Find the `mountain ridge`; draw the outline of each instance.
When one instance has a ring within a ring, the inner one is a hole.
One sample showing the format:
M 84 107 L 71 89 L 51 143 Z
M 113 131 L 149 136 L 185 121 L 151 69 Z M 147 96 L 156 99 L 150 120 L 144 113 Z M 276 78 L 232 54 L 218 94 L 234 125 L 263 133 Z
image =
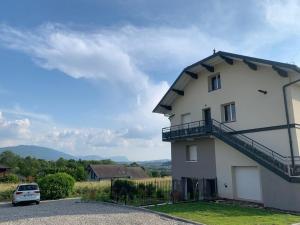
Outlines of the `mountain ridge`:
M 60 158 L 68 159 L 72 159 L 76 160 L 80 159 L 85 160 L 96 160 L 111 159 L 112 161 L 119 162 L 129 162 L 129 160 L 124 156 L 118 156 L 104 157 L 96 155 L 79 156 L 75 156 L 58 150 L 46 147 L 39 146 L 33 145 L 19 145 L 17 146 L 12 146 L 4 147 L 0 148 L 0 153 L 4 152 L 5 151 L 10 151 L 22 157 L 26 157 L 29 156 L 40 159 L 49 160 L 54 160 L 54 161 Z

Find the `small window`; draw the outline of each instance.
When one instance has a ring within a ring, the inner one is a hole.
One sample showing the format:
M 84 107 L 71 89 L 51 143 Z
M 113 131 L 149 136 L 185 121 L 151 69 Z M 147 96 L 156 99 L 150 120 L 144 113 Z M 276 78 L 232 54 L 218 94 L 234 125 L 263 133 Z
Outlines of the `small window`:
M 232 122 L 236 121 L 236 114 L 235 103 L 231 103 L 223 105 L 222 109 L 223 113 L 222 111 L 223 118 L 223 122 Z
M 192 122 L 191 121 L 191 114 L 189 113 L 185 113 L 187 114 L 182 114 L 181 117 L 181 123 L 184 124 Z
M 215 74 L 217 75 L 209 76 L 209 91 L 213 91 L 221 88 L 221 83 L 220 74 Z
M 187 146 L 186 151 L 186 161 L 197 161 L 197 146 L 195 145 L 190 145 L 192 146 Z

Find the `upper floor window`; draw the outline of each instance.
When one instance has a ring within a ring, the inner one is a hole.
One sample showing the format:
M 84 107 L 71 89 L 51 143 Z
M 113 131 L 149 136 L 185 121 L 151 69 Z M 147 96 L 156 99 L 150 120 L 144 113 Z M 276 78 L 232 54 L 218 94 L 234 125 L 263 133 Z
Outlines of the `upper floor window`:
M 213 91 L 221 88 L 221 81 L 220 74 L 216 74 L 216 75 L 209 76 L 209 81 L 208 79 L 209 87 L 209 91 Z
M 223 118 L 222 117 L 223 122 L 232 122 L 236 121 L 236 112 L 235 103 L 227 103 L 229 104 L 224 104 L 222 107 L 222 116 Z
M 197 161 L 197 146 L 195 145 L 189 145 L 188 147 L 187 145 L 186 152 L 186 161 Z
M 192 122 L 191 121 L 191 114 L 189 113 L 185 113 L 187 114 L 182 114 L 181 117 L 181 123 L 184 124 Z

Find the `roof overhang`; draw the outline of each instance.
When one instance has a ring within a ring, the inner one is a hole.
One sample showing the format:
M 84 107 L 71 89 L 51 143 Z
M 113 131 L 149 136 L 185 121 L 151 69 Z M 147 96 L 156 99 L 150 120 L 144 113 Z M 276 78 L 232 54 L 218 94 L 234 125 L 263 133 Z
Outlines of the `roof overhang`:
M 175 81 L 160 101 L 153 111 L 154 113 L 158 113 L 170 115 L 172 114 L 172 104 L 180 95 L 184 95 L 184 89 L 191 80 L 197 79 L 200 73 L 205 70 L 211 72 L 215 72 L 214 68 L 217 64 L 222 63 L 226 63 L 230 65 L 234 65 L 234 61 L 240 61 L 245 63 L 249 68 L 256 71 L 258 66 L 266 66 L 270 67 L 282 77 L 288 77 L 289 72 L 295 72 L 300 73 L 300 68 L 296 65 L 284 63 L 268 60 L 246 56 L 236 54 L 232 53 L 220 51 L 195 63 L 187 67 L 183 70 Z

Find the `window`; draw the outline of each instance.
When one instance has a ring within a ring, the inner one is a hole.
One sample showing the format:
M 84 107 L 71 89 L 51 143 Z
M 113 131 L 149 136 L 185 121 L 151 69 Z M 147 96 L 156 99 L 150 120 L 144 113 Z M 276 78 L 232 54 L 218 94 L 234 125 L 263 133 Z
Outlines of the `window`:
M 186 151 L 186 161 L 197 161 L 197 146 L 195 145 L 190 145 L 192 146 L 187 146 Z
M 36 185 L 20 185 L 18 189 L 18 191 L 25 191 L 38 190 L 38 186 Z
M 191 121 L 191 114 L 190 113 L 186 113 L 186 114 L 181 115 L 181 123 L 184 124 L 192 122 Z
M 236 114 L 235 103 L 231 103 L 223 105 L 222 109 L 223 121 L 224 122 L 232 122 L 236 121 Z
M 220 74 L 215 74 L 217 75 L 210 76 L 209 79 L 209 91 L 213 91 L 221 88 L 221 83 Z

